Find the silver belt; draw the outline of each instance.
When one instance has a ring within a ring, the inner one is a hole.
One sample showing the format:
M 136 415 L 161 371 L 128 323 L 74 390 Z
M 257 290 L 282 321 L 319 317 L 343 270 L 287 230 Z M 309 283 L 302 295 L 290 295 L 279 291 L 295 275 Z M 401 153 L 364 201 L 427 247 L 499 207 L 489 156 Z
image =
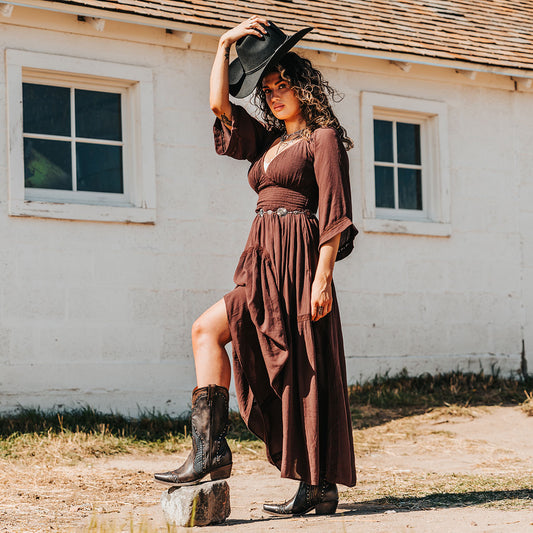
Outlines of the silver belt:
M 309 210 L 294 210 L 290 211 L 286 208 L 282 207 L 277 208 L 279 209 L 273 210 L 264 210 L 261 208 L 256 211 L 257 214 L 262 217 L 266 214 L 270 215 L 275 214 L 281 217 L 285 216 L 288 214 L 301 214 L 312 215 L 312 212 Z

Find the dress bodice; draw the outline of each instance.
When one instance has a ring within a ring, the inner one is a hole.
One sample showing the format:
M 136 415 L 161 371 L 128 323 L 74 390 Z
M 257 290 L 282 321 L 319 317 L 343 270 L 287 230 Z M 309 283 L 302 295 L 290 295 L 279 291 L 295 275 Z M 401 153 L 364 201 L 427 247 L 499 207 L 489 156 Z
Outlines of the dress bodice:
M 248 173 L 249 184 L 259 195 L 257 208 L 274 209 L 281 207 L 297 209 L 305 208 L 318 213 L 320 233 L 319 246 L 341 232 L 341 237 L 337 259 L 341 259 L 349 254 L 353 248 L 353 241 L 357 232 L 351 221 L 352 212 L 348 156 L 336 130 L 330 127 L 319 128 L 313 131 L 309 139 L 303 138 L 289 146 L 274 157 L 265 170 L 264 159 L 266 153 L 280 134 L 280 131 L 271 130 L 248 113 L 243 107 L 232 104 L 232 120 L 231 129 L 226 126 L 217 118 L 213 127 L 216 152 L 237 159 L 247 159 L 251 164 Z
M 288 190 L 287 195 L 291 197 L 291 192 L 296 193 L 306 198 L 305 207 L 316 212 L 318 205 L 318 187 L 313 167 L 312 155 L 308 140 L 300 139 L 276 155 L 270 162 L 266 169 L 264 161 L 268 147 L 251 166 L 248 173 L 248 180 L 251 187 L 262 197 L 263 203 L 266 196 L 265 189 L 274 187 Z M 281 206 L 271 205 L 267 208 L 286 207 L 294 207 L 285 205 Z M 265 206 L 258 203 L 258 207 Z

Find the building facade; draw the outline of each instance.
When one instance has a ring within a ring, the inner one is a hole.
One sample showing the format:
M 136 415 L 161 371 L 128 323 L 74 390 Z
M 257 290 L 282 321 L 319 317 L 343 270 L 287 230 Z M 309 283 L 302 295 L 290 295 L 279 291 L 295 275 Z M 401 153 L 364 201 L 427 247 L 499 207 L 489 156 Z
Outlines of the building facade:
M 248 163 L 215 155 L 212 135 L 213 115 L 209 108 L 209 75 L 219 36 L 241 18 L 226 8 L 218 21 L 210 21 L 199 7 L 193 22 L 175 7 L 188 2 L 162 2 L 175 9 L 171 17 L 97 8 L 98 2 L 47 2 L 43 0 L 0 4 L 0 107 L 6 111 L 0 133 L 0 411 L 24 406 L 71 407 L 83 405 L 135 414 L 141 409 L 180 413 L 187 407 L 195 381 L 190 332 L 195 317 L 233 288 L 232 276 L 254 215 L 255 195 L 246 182 Z M 440 57 L 429 48 L 374 49 L 332 39 L 319 30 L 296 50 L 310 59 L 345 97 L 334 108 L 356 146 L 349 152 L 355 225 L 360 229 L 354 253 L 335 267 L 350 383 L 405 369 L 411 373 L 490 369 L 516 375 L 525 370 L 533 341 L 533 48 L 530 36 L 523 48 L 495 61 L 474 55 Z M 284 28 L 284 12 L 273 9 L 268 15 Z M 312 20 L 314 1 L 304 14 Z

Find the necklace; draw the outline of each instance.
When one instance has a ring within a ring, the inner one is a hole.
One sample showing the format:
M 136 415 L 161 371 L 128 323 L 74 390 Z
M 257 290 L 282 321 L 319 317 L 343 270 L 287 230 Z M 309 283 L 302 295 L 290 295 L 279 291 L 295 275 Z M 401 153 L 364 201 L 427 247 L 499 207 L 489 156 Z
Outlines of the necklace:
M 281 135 L 280 140 L 280 141 L 277 146 L 276 155 L 279 153 L 280 148 L 282 144 L 286 144 L 291 141 L 301 136 L 302 132 L 306 129 L 304 128 L 301 129 L 290 134 L 285 133 Z

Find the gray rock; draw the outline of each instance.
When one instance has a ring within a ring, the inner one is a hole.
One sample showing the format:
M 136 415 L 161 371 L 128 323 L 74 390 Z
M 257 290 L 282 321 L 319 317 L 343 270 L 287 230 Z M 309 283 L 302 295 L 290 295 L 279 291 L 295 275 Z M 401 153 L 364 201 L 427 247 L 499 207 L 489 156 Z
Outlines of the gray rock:
M 173 487 L 162 493 L 161 501 L 162 508 L 166 519 L 169 524 L 186 527 L 195 526 L 202 526 L 224 522 L 231 512 L 229 487 L 226 481 L 214 481 L 191 486 Z

